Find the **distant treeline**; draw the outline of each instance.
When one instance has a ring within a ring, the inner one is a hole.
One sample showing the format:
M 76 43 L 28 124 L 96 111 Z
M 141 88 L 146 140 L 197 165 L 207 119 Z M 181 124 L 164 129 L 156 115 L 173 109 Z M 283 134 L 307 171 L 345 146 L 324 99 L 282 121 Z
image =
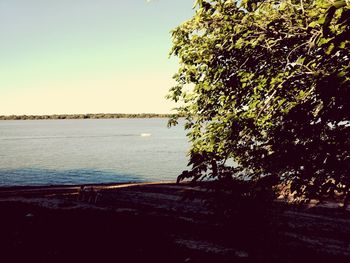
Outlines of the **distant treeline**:
M 112 113 L 103 114 L 105 113 L 100 113 L 98 114 L 65 114 L 43 115 L 10 115 L 6 116 L 4 115 L 0 115 L 0 120 L 45 120 L 72 119 L 108 119 L 129 118 L 170 118 L 174 115 L 170 114 L 160 114 L 148 113 L 134 114 Z

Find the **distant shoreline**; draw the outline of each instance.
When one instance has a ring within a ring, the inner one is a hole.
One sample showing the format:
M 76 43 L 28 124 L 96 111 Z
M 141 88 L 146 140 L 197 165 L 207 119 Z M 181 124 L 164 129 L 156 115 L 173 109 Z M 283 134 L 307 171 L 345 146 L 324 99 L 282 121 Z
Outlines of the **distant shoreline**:
M 109 119 L 130 118 L 171 118 L 174 114 L 166 114 L 144 113 L 136 114 L 114 113 L 103 113 L 93 114 L 89 113 L 87 114 L 64 114 L 42 115 L 0 115 L 0 120 L 53 120 L 76 119 Z

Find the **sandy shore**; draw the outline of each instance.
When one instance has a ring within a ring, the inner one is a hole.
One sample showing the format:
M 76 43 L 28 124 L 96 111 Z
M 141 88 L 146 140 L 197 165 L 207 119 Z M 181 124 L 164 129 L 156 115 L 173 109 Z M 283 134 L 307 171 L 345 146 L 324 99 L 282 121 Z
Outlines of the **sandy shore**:
M 308 261 L 327 262 L 350 262 L 350 213 L 330 206 L 289 206 L 278 201 L 267 209 L 257 209 L 253 207 L 240 208 L 227 216 L 219 206 L 208 206 L 202 197 L 205 192 L 199 187 L 156 182 L 158 183 L 144 183 L 93 185 L 95 191 L 100 194 L 96 202 L 78 200 L 78 193 L 80 186 L 22 187 L 0 189 L 0 245 L 3 262 L 84 262 L 104 262 L 112 260 L 118 262 L 302 262 Z
M 39 196 L 43 196 L 53 194 L 51 195 L 68 194 L 77 194 L 81 186 L 89 187 L 93 187 L 97 191 L 127 187 L 145 185 L 168 184 L 173 184 L 176 182 L 170 181 L 159 181 L 157 182 L 148 182 L 144 183 L 138 182 L 122 183 L 90 184 L 80 185 L 82 184 L 74 185 L 64 185 L 42 186 L 18 186 L 0 187 L 0 197 L 19 196 L 32 196 L 36 195 Z

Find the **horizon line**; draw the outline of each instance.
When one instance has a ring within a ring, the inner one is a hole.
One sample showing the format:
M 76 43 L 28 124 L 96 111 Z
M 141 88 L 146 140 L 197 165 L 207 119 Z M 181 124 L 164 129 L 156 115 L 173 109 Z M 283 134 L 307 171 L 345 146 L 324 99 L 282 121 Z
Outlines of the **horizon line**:
M 63 113 L 37 114 L 0 114 L 0 117 L 7 117 L 18 116 L 16 117 L 25 116 L 58 116 L 71 115 L 69 116 L 78 115 L 175 115 L 175 113 L 160 113 L 150 112 L 130 113 L 117 112 L 113 113 L 109 112 L 103 113 L 104 112 L 100 112 L 98 113 Z

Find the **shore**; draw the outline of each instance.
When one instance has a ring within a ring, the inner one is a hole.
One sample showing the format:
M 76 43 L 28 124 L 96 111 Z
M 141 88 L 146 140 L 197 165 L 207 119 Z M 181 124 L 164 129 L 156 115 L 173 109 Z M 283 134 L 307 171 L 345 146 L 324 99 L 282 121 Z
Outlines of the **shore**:
M 63 114 L 41 115 L 0 115 L 0 121 L 3 120 L 54 120 L 75 119 L 109 119 L 132 118 L 171 118 L 174 114 L 168 114 L 146 113 L 130 114 L 126 113 L 86 113 L 82 114 Z
M 308 261 L 329 262 L 350 262 L 350 212 L 341 210 L 328 205 L 310 206 L 291 206 L 281 202 L 276 202 L 263 212 L 255 207 L 247 207 L 231 212 L 229 217 L 218 207 L 209 206 L 202 197 L 205 192 L 200 186 L 178 185 L 171 183 L 133 183 L 125 184 L 91 185 L 98 196 L 96 200 L 82 200 L 79 196 L 80 186 L 22 187 L 0 189 L 0 209 L 1 213 L 0 228 L 1 235 L 0 239 L 1 257 L 7 262 L 69 262 L 74 261 L 83 262 L 106 262 L 114 258 L 117 262 L 302 262 Z

